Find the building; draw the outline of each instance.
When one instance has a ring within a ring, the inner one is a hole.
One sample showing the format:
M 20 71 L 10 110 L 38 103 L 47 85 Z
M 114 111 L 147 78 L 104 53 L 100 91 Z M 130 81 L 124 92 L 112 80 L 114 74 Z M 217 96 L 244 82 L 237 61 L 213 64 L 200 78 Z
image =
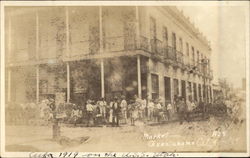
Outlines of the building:
M 133 6 L 125 7 L 93 6 L 85 7 L 61 6 L 59 7 L 5 7 L 5 14 L 6 86 L 6 99 L 10 102 L 39 102 L 42 98 L 54 97 L 60 94 L 68 102 L 83 104 L 87 98 L 97 98 L 104 97 L 108 100 L 114 96 L 124 95 L 128 98 L 135 96 L 155 99 L 159 98 L 164 102 L 169 101 L 173 102 L 175 96 L 180 96 L 198 101 L 211 102 L 213 98 L 212 83 L 213 78 L 210 63 L 211 49 L 209 43 L 199 30 L 175 7 L 160 6 L 156 7 Z

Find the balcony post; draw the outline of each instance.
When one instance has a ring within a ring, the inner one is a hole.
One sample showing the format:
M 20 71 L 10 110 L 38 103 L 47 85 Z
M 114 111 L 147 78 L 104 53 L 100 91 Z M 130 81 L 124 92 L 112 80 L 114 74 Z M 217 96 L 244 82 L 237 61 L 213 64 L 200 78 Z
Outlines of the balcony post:
M 70 101 L 70 67 L 69 62 L 66 63 L 67 71 L 67 103 L 71 102 Z
M 139 16 L 139 10 L 138 6 L 135 7 L 136 17 L 136 47 L 139 48 L 140 48 L 140 32 L 139 19 L 140 21 Z
M 137 55 L 137 72 L 138 86 L 138 97 L 141 98 L 141 72 L 140 59 L 140 55 Z
M 40 93 L 39 89 L 40 89 L 39 85 L 40 81 L 40 76 L 39 69 L 39 65 L 37 65 L 36 68 L 36 103 L 39 103 L 39 99 L 40 95 L 39 93 Z
M 102 6 L 99 6 L 99 46 L 100 44 L 99 53 L 102 54 L 103 52 L 103 19 L 102 10 Z M 105 83 L 104 76 L 104 59 L 101 59 L 101 97 L 104 98 L 105 96 L 105 85 L 104 81 Z

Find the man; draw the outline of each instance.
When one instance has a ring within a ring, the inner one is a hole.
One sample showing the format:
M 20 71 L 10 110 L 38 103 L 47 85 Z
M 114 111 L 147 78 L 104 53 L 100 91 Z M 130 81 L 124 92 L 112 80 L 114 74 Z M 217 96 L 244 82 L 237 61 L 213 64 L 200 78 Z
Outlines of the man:
M 121 109 L 123 118 L 125 123 L 127 123 L 127 101 L 125 100 L 125 96 L 124 95 L 120 98 L 122 98 L 122 100 L 120 104 Z
M 144 120 L 146 116 L 146 113 L 147 101 L 144 97 L 141 101 L 141 118 Z
M 88 100 L 87 103 L 86 107 L 87 115 L 87 127 L 89 127 L 89 124 L 92 119 L 93 112 L 94 108 L 92 104 L 91 105 L 91 100 Z
M 104 98 L 101 98 L 99 102 L 98 100 L 98 104 L 100 111 L 101 114 L 103 119 L 104 119 L 104 122 L 106 122 L 106 112 L 107 104 Z
M 189 100 L 188 98 L 186 105 L 187 103 L 187 110 L 186 115 L 188 123 L 190 120 L 190 114 L 193 110 L 195 108 L 195 104 L 194 103 L 191 98 L 189 102 Z
M 168 121 L 170 121 L 171 117 L 172 106 L 170 101 L 168 101 L 167 104 L 167 109 L 166 107 L 167 112 L 166 110 Z
M 176 105 L 178 105 L 178 111 L 180 122 L 180 124 L 182 124 L 184 119 L 186 116 L 186 105 L 184 99 L 185 98 L 181 98 L 179 102 L 180 103 Z
M 118 103 L 118 98 L 116 97 L 115 96 L 114 101 L 112 106 L 113 114 L 112 126 L 115 126 L 115 123 L 118 128 L 119 124 L 119 119 L 120 109 L 120 105 Z
M 154 107 L 154 103 L 152 99 L 150 99 L 148 105 L 148 116 L 149 120 L 152 120 L 153 118 Z

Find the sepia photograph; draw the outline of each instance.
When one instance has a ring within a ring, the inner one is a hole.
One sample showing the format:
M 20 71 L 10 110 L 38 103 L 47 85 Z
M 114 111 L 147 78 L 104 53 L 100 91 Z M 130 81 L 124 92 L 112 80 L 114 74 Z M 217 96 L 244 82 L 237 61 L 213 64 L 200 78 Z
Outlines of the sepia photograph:
M 249 5 L 249 1 L 235 2 L 224 1 L 204 2 L 146 2 L 90 2 L 62 2 L 58 1 L 50 2 L 9 2 L 1 2 L 1 157 L 27 157 L 31 158 L 40 157 L 48 158 L 59 157 L 71 157 L 75 158 L 90 157 L 177 157 L 186 154 L 197 154 L 209 156 L 249 156 Z

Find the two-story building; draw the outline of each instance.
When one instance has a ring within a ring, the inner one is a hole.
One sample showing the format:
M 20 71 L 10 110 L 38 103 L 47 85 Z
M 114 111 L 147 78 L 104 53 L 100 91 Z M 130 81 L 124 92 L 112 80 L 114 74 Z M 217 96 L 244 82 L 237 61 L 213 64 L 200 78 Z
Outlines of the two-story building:
M 15 102 L 19 103 L 40 101 L 44 98 L 55 97 L 56 93 L 65 93 L 65 101 L 83 104 L 88 97 L 93 99 L 104 97 L 108 100 L 115 96 L 125 95 L 128 99 L 136 95 L 141 98 L 161 99 L 165 105 L 165 101 L 173 102 L 175 96 L 181 96 L 187 99 L 210 102 L 213 98 L 212 85 L 212 73 L 210 65 L 211 48 L 208 41 L 199 31 L 176 7 L 162 6 L 153 7 L 145 6 L 87 6 L 61 6 L 59 7 L 5 7 L 5 32 L 6 98 L 8 102 Z

